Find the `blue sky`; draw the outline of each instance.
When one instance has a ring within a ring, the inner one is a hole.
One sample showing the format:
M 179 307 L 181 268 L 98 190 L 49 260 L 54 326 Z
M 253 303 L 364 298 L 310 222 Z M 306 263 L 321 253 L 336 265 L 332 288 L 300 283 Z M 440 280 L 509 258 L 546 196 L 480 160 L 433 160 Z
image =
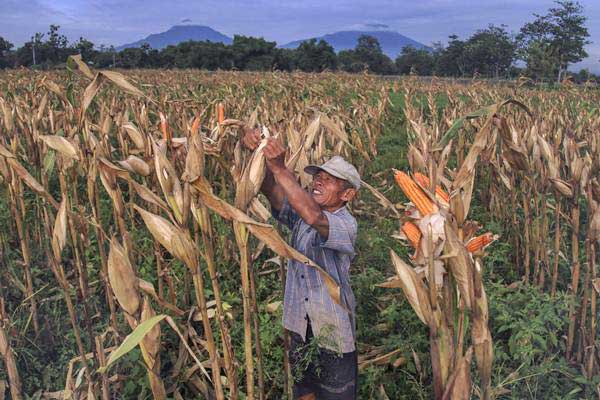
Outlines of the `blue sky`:
M 264 37 L 282 44 L 291 41 L 347 29 L 363 28 L 367 24 L 380 24 L 428 45 L 435 41 L 445 41 L 447 36 L 454 33 L 465 39 L 478 29 L 484 28 L 490 23 L 507 25 L 509 30 L 516 33 L 524 23 L 533 19 L 532 13 L 544 14 L 554 3 L 550 0 L 419 0 L 358 0 L 354 1 L 320 0 L 279 1 L 275 0 L 225 0 L 217 1 L 147 0 L 143 1 L 129 0 L 0 0 L 0 35 L 18 46 L 25 42 L 36 32 L 46 32 L 51 23 L 58 24 L 71 41 L 83 36 L 97 44 L 118 45 L 140 39 L 152 33 L 158 33 L 187 19 L 196 24 L 207 25 L 225 34 L 232 35 L 236 33 Z M 600 73 L 600 0 L 580 0 L 588 17 L 587 26 L 593 43 L 587 47 L 590 57 L 579 65 Z

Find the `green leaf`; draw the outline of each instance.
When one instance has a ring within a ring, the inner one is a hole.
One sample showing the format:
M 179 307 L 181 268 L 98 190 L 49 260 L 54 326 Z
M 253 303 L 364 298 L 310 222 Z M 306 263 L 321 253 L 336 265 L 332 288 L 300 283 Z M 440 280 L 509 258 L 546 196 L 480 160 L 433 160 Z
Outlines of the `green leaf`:
M 490 117 L 494 113 L 506 105 L 511 104 L 518 106 L 530 116 L 532 116 L 532 113 L 526 105 L 514 99 L 508 99 L 502 102 L 486 106 L 481 108 L 455 120 L 452 125 L 444 134 L 440 142 L 441 147 L 446 145 L 450 140 L 456 136 L 466 120 L 478 118 L 484 116 Z
M 130 333 L 116 350 L 112 352 L 105 367 L 98 369 L 99 374 L 107 371 L 110 366 L 117 360 L 137 346 L 142 341 L 145 336 L 153 327 L 167 316 L 163 314 L 151 318 L 143 322 L 135 328 L 135 330 Z
M 44 157 L 43 163 L 43 167 L 44 175 L 49 176 L 51 175 L 55 165 L 55 162 L 56 158 L 55 151 L 50 149 L 46 154 Z

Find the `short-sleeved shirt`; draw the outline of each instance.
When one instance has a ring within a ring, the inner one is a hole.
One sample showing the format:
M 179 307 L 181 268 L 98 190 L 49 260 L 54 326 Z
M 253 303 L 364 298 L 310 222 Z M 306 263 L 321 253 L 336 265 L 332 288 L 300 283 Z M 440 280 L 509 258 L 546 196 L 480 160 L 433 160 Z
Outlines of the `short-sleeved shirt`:
M 333 212 L 323 211 L 329 222 L 329 234 L 326 240 L 310 225 L 305 222 L 291 207 L 286 197 L 280 211 L 273 210 L 273 216 L 292 231 L 290 245 L 326 270 L 341 288 L 341 300 L 348 311 L 336 303 L 329 294 L 326 286 L 318 271 L 314 268 L 294 260 L 288 261 L 284 299 L 283 324 L 285 328 L 298 334 L 304 339 L 307 331 L 307 317 L 310 320 L 314 334 L 318 339 L 319 346 L 342 353 L 355 352 L 355 298 L 350 286 L 349 277 L 350 263 L 355 254 L 354 248 L 357 232 L 357 222 L 345 206 Z

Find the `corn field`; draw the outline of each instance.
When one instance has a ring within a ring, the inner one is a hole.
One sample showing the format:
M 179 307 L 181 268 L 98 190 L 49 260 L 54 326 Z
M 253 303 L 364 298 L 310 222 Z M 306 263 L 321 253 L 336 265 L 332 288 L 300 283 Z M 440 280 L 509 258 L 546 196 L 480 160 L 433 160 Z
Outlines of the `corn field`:
M 410 375 L 423 394 L 437 399 L 510 398 L 510 382 L 518 382 L 519 370 L 506 377 L 495 373 L 494 347 L 501 341 L 490 323 L 487 281 L 497 247 L 508 249 L 502 278 L 505 287 L 530 287 L 542 294 L 566 301 L 565 335 L 560 337 L 560 355 L 589 382 L 581 385 L 579 396 L 600 396 L 599 370 L 597 245 L 600 238 L 600 92 L 594 88 L 570 86 L 548 91 L 525 81 L 500 86 L 478 81 L 465 85 L 442 80 L 383 80 L 369 75 L 156 71 L 93 71 L 77 57 L 71 57 L 66 70 L 40 73 L 24 70 L 0 72 L 0 254 L 0 394 L 3 398 L 92 399 L 132 398 L 269 399 L 289 398 L 293 378 L 286 357 L 287 338 L 280 321 L 286 259 L 295 259 L 318 269 L 333 299 L 339 301 L 339 285 L 324 269 L 286 244 L 286 233 L 273 224 L 267 200 L 258 192 L 267 167 L 260 147 L 252 154 L 241 146 L 242 127 L 261 127 L 264 136 L 277 135 L 288 147 L 286 164 L 306 187 L 312 179 L 303 169 L 339 153 L 358 167 L 366 187 L 350 207 L 363 227 L 393 224 L 393 232 L 377 238 L 385 249 L 382 264 L 353 267 L 353 277 L 377 276 L 361 294 L 380 311 L 389 303 L 400 304 L 423 328 L 426 349 L 421 356 L 413 349 L 358 340 L 360 374 L 386 369 L 391 377 Z M 387 381 L 369 382 L 361 393 L 368 398 L 397 398 L 386 393 Z M 383 161 L 386 145 L 402 137 L 401 151 Z M 401 327 L 387 324 L 378 335 L 391 337 Z M 360 260 L 370 258 L 370 247 L 359 248 Z

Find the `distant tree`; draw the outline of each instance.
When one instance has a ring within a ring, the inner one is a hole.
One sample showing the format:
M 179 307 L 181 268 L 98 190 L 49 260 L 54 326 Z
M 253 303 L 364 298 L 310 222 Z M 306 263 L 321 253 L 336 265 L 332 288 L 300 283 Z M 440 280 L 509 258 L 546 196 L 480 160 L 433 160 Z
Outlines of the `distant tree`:
M 464 48 L 465 69 L 467 73 L 472 74 L 478 73 L 485 76 L 494 77 L 498 77 L 507 73 L 515 58 L 516 45 L 511 38 L 504 25 L 499 27 L 491 25 L 487 29 L 479 30 L 466 41 Z
M 583 8 L 578 2 L 569 0 L 554 1 L 558 6 L 550 8 L 545 15 L 533 14 L 537 18 L 532 22 L 526 23 L 521 29 L 517 39 L 519 43 L 521 58 L 527 63 L 529 72 L 539 70 L 539 65 L 553 65 L 553 68 L 544 68 L 543 72 L 547 73 L 551 71 L 555 73 L 559 82 L 569 65 L 580 61 L 588 55 L 584 48 L 585 45 L 591 43 L 587 40 L 589 34 L 585 24 L 587 19 L 583 14 Z M 530 64 L 534 67 L 529 69 Z
M 274 58 L 273 65 L 273 69 L 281 71 L 291 71 L 295 69 L 296 57 L 296 50 L 290 49 L 276 48 Z
M 235 35 L 231 48 L 233 55 L 235 68 L 242 70 L 258 71 L 263 70 L 271 70 L 274 65 L 276 49 L 276 42 L 271 42 L 267 41 L 263 38 L 256 38 L 239 35 Z
M 399 74 L 406 75 L 410 73 L 425 76 L 430 76 L 433 72 L 435 62 L 434 55 L 429 51 L 425 49 L 417 49 L 412 46 L 405 46 L 402 50 L 401 54 L 397 57 L 395 62 Z
M 343 50 L 338 53 L 337 57 L 338 61 L 338 68 L 344 71 L 354 73 L 360 72 L 364 71 L 368 69 L 368 64 L 361 60 L 359 60 L 354 50 Z
M 0 68 L 6 68 L 11 66 L 11 62 L 12 54 L 11 49 L 13 48 L 13 44 L 11 43 L 7 40 L 2 37 L 0 37 Z
M 338 55 L 338 63 L 341 69 L 350 72 L 360 72 L 366 70 L 378 74 L 391 74 L 396 73 L 396 67 L 390 58 L 384 54 L 377 39 L 368 35 L 361 35 L 358 40 L 356 47 L 352 50 L 341 51 Z
M 434 70 L 436 75 L 447 76 L 453 76 L 457 77 L 464 76 L 466 71 L 465 46 L 465 41 L 459 40 L 457 35 L 450 35 L 448 45 L 437 52 L 436 63 Z
M 88 61 L 92 62 L 95 67 L 100 68 L 108 68 L 112 67 L 114 62 L 116 62 L 116 51 L 113 45 L 109 46 L 102 44 L 98 48 L 98 49 L 94 54 L 93 58 Z
M 60 26 L 52 24 L 48 29 L 46 42 L 42 44 L 42 49 L 45 56 L 43 61 L 48 65 L 52 65 L 61 62 L 65 62 L 67 56 L 73 52 L 68 49 L 68 41 L 65 35 L 59 33 Z
M 361 35 L 358 40 L 355 50 L 358 59 L 367 64 L 371 72 L 379 74 L 393 74 L 397 72 L 394 64 L 388 56 L 384 54 L 378 41 L 376 38 L 368 35 Z
M 73 48 L 77 53 L 81 55 L 83 60 L 87 62 L 93 61 L 95 57 L 97 52 L 94 48 L 94 44 L 90 41 L 82 37 L 80 37 L 78 42 L 73 44 Z
M 295 51 L 295 67 L 303 71 L 310 72 L 320 72 L 326 69 L 334 70 L 337 65 L 337 60 L 335 52 L 332 46 L 322 39 L 317 42 L 315 38 L 302 42 L 299 47 Z

